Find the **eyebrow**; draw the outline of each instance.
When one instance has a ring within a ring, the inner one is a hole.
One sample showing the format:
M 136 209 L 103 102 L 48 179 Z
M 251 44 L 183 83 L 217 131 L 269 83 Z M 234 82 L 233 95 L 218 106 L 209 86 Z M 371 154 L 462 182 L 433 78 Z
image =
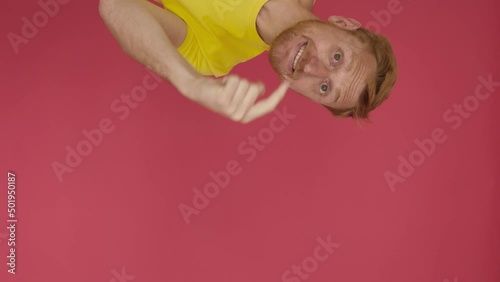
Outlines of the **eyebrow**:
M 350 61 L 348 66 L 344 67 L 344 68 L 346 72 L 350 72 L 355 66 L 354 61 L 359 58 L 358 57 L 355 53 L 352 53 L 352 57 Z M 332 90 L 328 92 L 333 92 L 334 97 L 336 94 L 336 98 L 331 102 L 334 103 L 339 102 L 342 92 L 341 90 Z M 316 94 L 320 94 L 315 84 L 311 87 L 311 91 Z
M 362 62 L 358 62 L 353 71 L 353 79 L 351 83 L 347 88 L 347 90 L 350 90 L 349 96 L 346 98 L 352 97 L 353 95 L 353 90 L 354 92 L 356 88 L 361 82 L 361 76 L 364 71 L 365 67 L 363 63 Z
M 351 71 L 354 67 L 354 61 L 358 59 L 358 55 L 353 52 L 352 55 L 352 57 L 348 67 L 346 67 L 346 71 Z
M 355 60 L 359 59 L 358 58 L 358 56 L 354 53 L 352 53 L 352 57 L 350 61 L 348 66 L 346 67 L 345 68 L 345 72 L 349 72 L 352 71 L 353 68 L 355 68 Z M 339 101 L 342 93 L 345 92 L 345 88 L 342 92 L 342 90 L 339 90 L 335 91 L 337 95 L 333 103 L 335 103 Z M 349 89 L 349 87 L 346 88 Z

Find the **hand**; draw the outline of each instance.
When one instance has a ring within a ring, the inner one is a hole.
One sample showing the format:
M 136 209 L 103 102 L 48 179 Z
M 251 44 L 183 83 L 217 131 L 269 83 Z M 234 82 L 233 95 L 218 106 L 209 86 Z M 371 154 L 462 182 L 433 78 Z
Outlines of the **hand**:
M 262 83 L 254 83 L 234 75 L 228 75 L 222 79 L 217 79 L 201 76 L 195 79 L 190 88 L 186 96 L 192 100 L 215 112 L 227 117 L 236 122 L 247 123 L 273 111 L 286 94 L 289 86 L 288 82 L 283 82 L 270 96 L 265 99 L 255 103 L 258 98 L 264 94 L 265 88 Z

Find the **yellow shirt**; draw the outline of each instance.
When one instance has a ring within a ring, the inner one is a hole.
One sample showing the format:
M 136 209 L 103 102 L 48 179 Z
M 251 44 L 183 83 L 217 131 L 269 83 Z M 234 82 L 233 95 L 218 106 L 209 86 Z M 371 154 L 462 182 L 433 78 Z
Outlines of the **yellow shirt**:
M 257 31 L 256 20 L 260 10 L 268 0 L 161 0 L 165 8 L 183 19 L 187 25 L 187 36 L 178 50 L 185 59 L 202 74 L 218 76 L 226 75 L 235 65 L 253 58 L 269 49 L 269 45 L 262 40 Z

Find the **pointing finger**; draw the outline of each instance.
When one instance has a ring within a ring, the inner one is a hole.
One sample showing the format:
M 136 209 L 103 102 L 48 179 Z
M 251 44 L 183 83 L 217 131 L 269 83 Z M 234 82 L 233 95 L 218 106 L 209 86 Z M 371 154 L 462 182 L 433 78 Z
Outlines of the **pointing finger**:
M 289 87 L 289 82 L 284 81 L 268 98 L 257 103 L 249 110 L 245 116 L 242 121 L 245 123 L 249 122 L 271 112 L 272 112 L 284 97 Z

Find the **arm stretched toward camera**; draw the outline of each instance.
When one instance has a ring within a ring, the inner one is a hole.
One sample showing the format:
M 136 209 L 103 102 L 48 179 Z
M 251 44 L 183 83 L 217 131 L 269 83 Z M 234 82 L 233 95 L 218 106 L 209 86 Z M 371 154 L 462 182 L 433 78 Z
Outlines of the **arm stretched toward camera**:
M 234 75 L 229 75 L 221 79 L 202 76 L 181 56 L 177 49 L 182 43 L 186 35 L 187 27 L 184 21 L 172 13 L 144 0 L 100 0 L 99 11 L 102 18 L 109 29 L 124 51 L 131 57 L 155 72 L 170 83 L 182 94 L 189 99 L 202 105 L 211 110 L 238 122 L 246 123 L 272 111 L 284 97 L 289 86 L 284 81 L 276 91 L 267 98 L 256 103 L 257 98 L 264 94 L 264 84 L 251 82 Z

